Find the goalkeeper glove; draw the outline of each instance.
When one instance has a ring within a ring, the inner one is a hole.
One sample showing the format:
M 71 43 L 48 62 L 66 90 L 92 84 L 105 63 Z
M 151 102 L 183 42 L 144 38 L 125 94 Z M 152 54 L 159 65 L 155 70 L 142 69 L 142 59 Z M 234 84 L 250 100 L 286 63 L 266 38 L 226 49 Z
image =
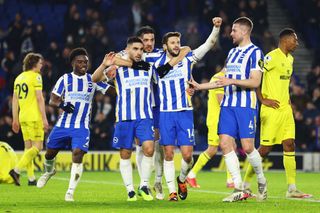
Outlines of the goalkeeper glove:
M 158 67 L 157 69 L 156 67 L 156 72 L 158 73 L 160 78 L 163 78 L 173 67 L 168 63 L 167 63 L 163 65 Z
M 75 106 L 68 102 L 62 102 L 59 104 L 59 108 L 60 108 L 66 112 L 69 113 L 73 113 Z

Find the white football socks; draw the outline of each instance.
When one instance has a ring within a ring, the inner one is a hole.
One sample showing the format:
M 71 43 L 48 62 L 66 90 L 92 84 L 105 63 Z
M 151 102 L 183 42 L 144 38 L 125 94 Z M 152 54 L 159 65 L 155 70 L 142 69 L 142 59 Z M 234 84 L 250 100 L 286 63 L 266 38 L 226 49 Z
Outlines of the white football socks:
M 227 168 L 231 175 L 234 183 L 235 184 L 235 188 L 238 189 L 242 190 L 242 180 L 240 170 L 239 161 L 237 156 L 235 152 L 233 151 L 232 151 L 227 154 L 224 155 L 225 159 L 225 161 Z
M 71 172 L 71 176 L 70 178 L 68 192 L 66 193 L 70 193 L 73 194 L 79 182 L 82 175 L 83 169 L 83 164 L 81 163 L 72 163 Z
M 133 181 L 132 168 L 131 162 L 130 159 L 120 159 L 120 170 L 123 181 L 125 186 L 127 190 L 127 192 L 134 191 Z
M 185 182 L 185 180 L 187 176 L 193 165 L 193 159 L 189 162 L 191 163 L 187 163 L 182 157 L 181 162 L 181 169 L 179 177 L 179 179 L 181 182 Z
M 169 193 L 176 192 L 175 181 L 175 170 L 174 161 L 168 161 L 164 160 L 164 174 L 169 191 Z
M 149 180 L 151 175 L 152 169 L 153 157 L 148 157 L 144 155 L 142 159 L 141 166 L 141 176 L 140 188 L 144 186 L 150 187 L 149 186 Z
M 142 159 L 144 155 L 143 153 L 142 146 L 138 145 L 136 145 L 136 165 L 138 170 L 139 176 L 140 178 L 141 176 L 141 165 Z
M 247 154 L 248 160 L 250 164 L 251 164 L 254 170 L 257 175 L 257 179 L 259 183 L 265 184 L 266 180 L 265 176 L 264 175 L 262 165 L 262 161 L 261 157 L 259 153 L 255 148 L 250 154 Z
M 162 149 L 159 143 L 159 140 L 158 140 L 156 141 L 155 142 L 154 162 L 155 170 L 155 182 L 160 183 L 162 182 L 163 170 L 163 166 L 164 154 Z

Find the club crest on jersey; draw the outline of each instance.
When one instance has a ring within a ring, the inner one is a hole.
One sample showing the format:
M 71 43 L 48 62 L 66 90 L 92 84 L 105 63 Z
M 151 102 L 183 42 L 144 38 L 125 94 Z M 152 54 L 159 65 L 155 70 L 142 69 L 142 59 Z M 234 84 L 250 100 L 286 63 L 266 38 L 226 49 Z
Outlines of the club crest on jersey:
M 118 138 L 116 137 L 113 138 L 113 143 L 118 143 Z

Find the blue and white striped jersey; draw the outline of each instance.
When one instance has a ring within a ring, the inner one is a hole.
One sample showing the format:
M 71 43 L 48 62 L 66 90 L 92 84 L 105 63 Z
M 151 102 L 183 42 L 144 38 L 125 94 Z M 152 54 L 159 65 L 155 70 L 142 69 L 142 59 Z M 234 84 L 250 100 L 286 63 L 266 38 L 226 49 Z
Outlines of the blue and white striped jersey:
M 92 99 L 96 90 L 100 91 L 104 94 L 110 86 L 106 83 L 102 82 L 96 83 L 92 82 L 91 75 L 87 73 L 82 76 L 75 75 L 74 73 L 67 73 L 60 77 L 56 83 L 52 93 L 64 99 L 64 102 L 69 102 L 75 106 L 74 113 L 69 113 L 63 112 L 60 116 L 56 124 L 57 127 L 72 128 L 89 128 L 89 124 L 91 112 Z
M 155 61 L 159 59 L 164 52 L 163 49 L 156 48 L 155 47 L 151 53 L 144 52 L 142 59 L 143 60 L 151 64 L 151 67 L 155 62 Z M 151 84 L 151 101 L 152 107 L 158 107 L 160 104 L 158 86 L 153 81 Z M 125 50 L 123 50 L 118 53 L 121 58 L 128 59 L 128 56 Z
M 249 45 L 242 47 L 237 47 L 230 50 L 227 58 L 226 65 L 225 77 L 229 78 L 238 79 L 249 79 L 250 72 L 254 70 L 262 71 L 262 64 L 264 56 L 262 50 L 258 47 L 251 43 Z M 221 106 L 226 107 L 244 107 L 249 108 L 256 109 L 257 105 L 257 99 L 255 89 L 243 88 L 232 85 L 224 87 L 224 97 L 222 101 Z
M 144 60 L 152 65 L 160 58 L 163 53 L 164 55 L 164 53 L 163 49 L 161 49 L 155 48 L 152 52 L 148 53 L 144 53 L 143 56 L 143 60 Z M 159 92 L 157 84 L 156 84 L 153 82 L 152 81 L 151 88 L 151 93 L 152 107 L 159 107 L 160 105 Z
M 159 78 L 158 74 L 156 74 L 159 91 L 160 103 L 160 111 L 165 111 L 167 112 L 174 111 L 193 110 L 191 100 L 186 91 L 188 87 L 187 81 L 191 80 L 191 71 L 192 63 L 196 61 L 191 51 L 187 54 L 185 58 L 171 69 L 167 75 L 162 78 Z M 160 66 L 166 64 L 170 59 L 166 54 L 162 54 L 162 56 L 154 63 L 153 70 Z
M 152 71 L 136 70 L 126 67 L 119 67 L 117 70 L 117 74 L 114 80 L 116 90 L 117 94 L 116 105 L 116 122 L 120 121 L 135 120 L 139 119 L 152 118 L 151 103 L 151 85 Z

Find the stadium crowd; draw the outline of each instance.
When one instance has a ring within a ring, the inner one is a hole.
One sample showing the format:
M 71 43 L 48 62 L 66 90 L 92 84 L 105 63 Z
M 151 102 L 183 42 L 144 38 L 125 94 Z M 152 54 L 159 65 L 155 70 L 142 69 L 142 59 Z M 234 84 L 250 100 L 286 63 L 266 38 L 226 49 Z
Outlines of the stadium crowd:
M 186 5 L 185 0 L 169 1 L 150 1 L 142 0 L 138 1 L 110 0 L 102 0 L 86 1 L 82 0 L 68 1 L 63 0 L 42 2 L 38 0 L 21 1 L 17 0 L 0 1 L 0 56 L 1 60 L 0 75 L 0 108 L 1 112 L 0 121 L 0 140 L 8 142 L 15 149 L 20 151 L 23 147 L 22 136 L 14 134 L 11 129 L 11 104 L 14 78 L 22 71 L 22 58 L 30 51 L 41 53 L 45 59 L 45 66 L 42 71 L 44 94 L 46 98 L 46 109 L 48 121 L 51 129 L 58 117 L 58 110 L 48 105 L 49 96 L 54 84 L 61 75 L 72 70 L 67 59 L 71 49 L 77 47 L 84 47 L 89 51 L 91 62 L 91 72 L 98 66 L 105 54 L 110 51 L 121 51 L 125 46 L 126 38 L 136 32 L 141 26 L 149 25 L 156 30 L 156 46 L 160 47 L 161 36 L 168 31 L 178 31 L 182 33 L 182 44 L 194 48 L 200 45 L 210 31 L 210 21 L 212 17 L 219 16 L 223 18 L 218 45 L 205 56 L 204 60 L 194 67 L 193 74 L 196 81 L 201 82 L 208 82 L 211 76 L 223 67 L 227 52 L 233 45 L 230 36 L 232 21 L 238 16 L 249 16 L 255 24 L 253 34 L 253 42 L 262 48 L 265 53 L 277 47 L 277 42 L 268 29 L 267 12 L 267 0 L 261 0 L 199 0 L 188 0 Z M 314 62 L 306 80 L 300 79 L 296 73 L 290 85 L 291 93 L 291 98 L 296 124 L 296 141 L 297 151 L 320 151 L 320 60 L 315 57 Z M 111 92 L 106 95 L 97 94 L 93 103 L 90 150 L 107 150 L 111 149 L 115 116 L 115 94 Z M 196 150 L 205 150 L 207 145 L 207 129 L 206 124 L 207 102 L 207 91 L 196 92 L 193 97 L 194 115 L 194 123 L 196 139 Z M 301 29 L 301 23 L 297 23 L 297 29 L 302 33 L 308 44 L 319 48 L 319 43 L 315 44 L 307 32 L 313 30 L 319 34 L 317 30 L 320 22 L 319 14 L 311 13 L 302 13 L 309 19 L 308 28 Z M 300 11 L 304 11 L 309 7 L 320 6 L 319 0 L 308 4 L 304 4 Z

